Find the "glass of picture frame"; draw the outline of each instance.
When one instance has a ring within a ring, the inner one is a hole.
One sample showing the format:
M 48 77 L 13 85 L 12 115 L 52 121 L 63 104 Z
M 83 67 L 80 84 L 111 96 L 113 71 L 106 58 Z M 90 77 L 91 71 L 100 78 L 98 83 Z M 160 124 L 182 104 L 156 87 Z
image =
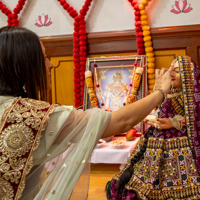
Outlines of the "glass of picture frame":
M 131 55 L 129 56 L 119 56 L 92 58 L 88 58 L 86 64 L 86 71 L 89 70 L 92 72 L 93 76 L 94 85 L 97 97 L 98 97 L 98 104 L 99 108 L 104 109 L 115 111 L 124 106 L 124 102 L 126 101 L 127 95 L 130 89 L 130 84 L 133 79 L 133 71 L 137 63 L 137 67 L 143 67 L 144 69 L 141 79 L 139 89 L 138 88 L 137 100 L 138 100 L 148 95 L 147 79 L 146 60 L 146 55 Z M 84 110 L 91 108 L 89 97 L 87 93 L 87 88 L 85 84 L 84 99 Z M 146 128 L 145 124 L 140 123 L 140 131 L 143 132 Z M 97 83 L 99 86 L 98 88 L 96 87 Z M 103 104 L 101 103 L 103 100 Z

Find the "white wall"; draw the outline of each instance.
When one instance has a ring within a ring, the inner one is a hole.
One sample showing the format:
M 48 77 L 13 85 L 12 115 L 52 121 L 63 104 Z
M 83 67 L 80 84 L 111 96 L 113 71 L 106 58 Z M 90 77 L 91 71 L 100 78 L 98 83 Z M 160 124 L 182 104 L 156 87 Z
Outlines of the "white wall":
M 30 29 L 35 32 L 40 36 L 62 35 L 71 34 L 73 33 L 73 23 L 74 21 L 69 15 L 62 7 L 57 0 L 27 0 L 24 8 L 19 15 L 20 25 Z M 87 32 L 117 31 L 130 30 L 134 29 L 134 11 L 130 3 L 126 0 L 93 0 L 87 15 L 86 14 L 87 28 Z M 175 5 L 175 0 L 152 0 L 149 4 L 147 8 L 148 19 L 151 27 L 159 27 L 174 26 L 196 24 L 200 24 L 200 0 L 187 0 L 188 3 L 190 3 L 193 10 L 188 13 L 175 14 L 169 11 L 173 8 L 170 6 Z M 39 15 L 43 14 L 41 13 L 47 14 L 53 23 L 49 26 L 40 27 L 35 26 L 35 22 Z M 85 0 L 66 0 L 72 6 L 78 11 L 79 11 L 84 4 Z M 3 4 L 4 2 L 8 8 L 12 10 L 17 5 L 18 0 L 2 0 Z M 7 18 L 0 10 L 0 27 L 7 25 Z

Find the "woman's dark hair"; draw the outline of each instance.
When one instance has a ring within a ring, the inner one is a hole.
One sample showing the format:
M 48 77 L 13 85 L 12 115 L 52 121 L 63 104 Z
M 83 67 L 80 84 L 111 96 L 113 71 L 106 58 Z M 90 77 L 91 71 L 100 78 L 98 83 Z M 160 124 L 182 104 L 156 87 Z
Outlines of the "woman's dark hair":
M 0 95 L 5 95 L 27 97 L 31 98 L 36 99 L 46 100 L 47 85 L 46 78 L 46 74 L 45 61 L 41 46 L 39 39 L 37 35 L 31 31 L 25 28 L 19 27 L 6 26 L 0 29 Z
M 141 149 L 140 150 L 131 160 L 130 166 L 123 172 L 119 179 L 118 184 L 117 182 L 118 186 L 117 196 L 120 200 L 122 197 L 122 193 L 125 186 L 129 181 L 131 179 L 133 172 L 133 167 L 142 157 L 143 159 L 144 153 L 146 150 L 147 145 L 148 141 L 148 139 L 153 133 L 152 134 L 152 129 L 151 127 L 148 131 L 148 132 L 145 136 L 146 139 Z

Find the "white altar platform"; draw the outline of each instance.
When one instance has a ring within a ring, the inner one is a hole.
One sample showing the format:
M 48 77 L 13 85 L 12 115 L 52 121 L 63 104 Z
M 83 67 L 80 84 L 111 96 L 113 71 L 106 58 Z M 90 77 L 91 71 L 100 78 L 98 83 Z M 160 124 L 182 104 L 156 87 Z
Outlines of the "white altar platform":
M 138 136 L 135 140 L 129 141 L 124 137 L 116 137 L 111 140 L 125 140 L 126 144 L 122 147 L 124 148 L 117 149 L 112 147 L 113 146 L 108 143 L 104 143 L 101 147 L 96 146 L 96 147 L 93 151 L 91 159 L 91 163 L 97 163 L 116 164 L 125 164 L 127 159 L 131 154 L 133 150 L 136 146 L 138 141 L 139 141 L 139 137 Z

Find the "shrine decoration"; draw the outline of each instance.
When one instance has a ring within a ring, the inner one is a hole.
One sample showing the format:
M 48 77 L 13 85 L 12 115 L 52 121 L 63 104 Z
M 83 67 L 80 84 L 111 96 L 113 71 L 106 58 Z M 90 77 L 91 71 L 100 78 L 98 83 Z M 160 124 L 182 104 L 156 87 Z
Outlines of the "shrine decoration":
M 99 108 L 98 103 L 98 99 L 96 95 L 96 93 L 94 89 L 94 86 L 92 76 L 92 72 L 88 70 L 88 71 L 85 72 L 85 77 L 87 89 L 87 93 L 88 93 L 92 108 Z
M 133 90 L 132 88 L 135 75 L 135 72 L 137 68 L 137 57 L 136 60 L 134 64 L 135 67 L 134 68 L 132 76 L 131 82 L 128 87 L 128 94 L 126 100 L 123 105 L 124 105 L 124 106 L 132 103 L 136 101 L 137 99 L 137 90 L 136 93 L 133 94 Z
M 124 106 L 135 102 L 137 100 L 137 96 L 140 84 L 142 77 L 142 75 L 144 71 L 145 66 L 143 67 L 139 67 L 137 64 L 137 59 L 136 62 L 134 64 L 135 67 L 133 71 L 133 78 L 130 84 L 128 85 L 131 87 L 131 91 L 129 93 L 128 91 L 128 96 L 126 102 L 125 101 Z
M 96 81 L 97 82 L 96 87 L 98 90 L 101 103 L 101 107 L 102 106 L 104 110 L 106 110 L 105 105 L 103 101 L 102 95 L 101 92 L 101 85 L 99 83 L 99 79 L 97 73 L 97 69 L 98 65 L 94 63 L 94 69 Z
M 99 103 L 98 98 L 96 94 L 93 82 L 92 74 L 93 73 L 89 70 L 85 72 L 85 76 L 87 89 L 87 92 L 89 96 L 89 98 L 91 105 L 92 108 L 99 108 L 98 103 Z M 98 91 L 100 99 L 100 101 L 102 108 L 106 111 L 112 112 L 113 111 L 108 108 L 106 108 L 104 103 L 103 100 L 101 92 L 101 87 L 99 83 L 99 79 L 97 73 L 97 69 L 98 65 L 94 63 L 94 70 L 96 82 L 96 87 Z
M 13 9 L 13 13 L 10 9 L 7 8 L 5 4 L 2 3 L 2 1 L 0 1 L 0 9 L 2 12 L 3 13 L 8 17 L 7 24 L 8 22 L 8 26 L 18 26 L 19 24 L 18 15 L 23 8 L 25 4 L 26 0 L 19 0 L 17 6 Z
M 135 11 L 135 27 L 136 35 L 137 49 L 138 55 L 143 55 L 145 53 L 144 46 L 143 35 L 142 28 L 141 24 L 140 15 L 139 5 L 137 0 L 128 0 L 131 4 Z
M 151 0 L 142 0 L 140 5 L 138 2 L 138 0 L 128 0 L 131 4 L 135 11 L 135 24 L 136 38 L 138 51 L 138 55 L 141 55 L 145 53 L 146 51 L 147 61 L 148 65 L 147 65 L 148 85 L 148 91 L 150 94 L 153 89 L 155 81 L 155 63 L 154 65 L 155 59 L 152 44 L 152 40 L 150 31 L 150 27 L 148 24 L 146 12 L 145 8 Z M 145 50 L 145 51 L 142 50 L 146 49 Z
M 51 19 L 51 18 L 47 17 L 49 16 L 44 14 L 44 13 L 40 16 L 38 16 L 38 20 L 37 18 L 35 25 L 38 27 L 49 26 L 52 24 Z
M 144 38 L 144 42 L 145 50 L 147 58 L 147 67 L 148 81 L 148 85 L 149 93 L 151 93 L 154 87 L 155 79 L 155 59 L 152 44 L 152 40 L 151 36 L 150 27 L 148 23 L 148 18 L 146 14 L 146 10 L 145 9 L 148 4 L 151 0 L 142 0 L 140 5 L 139 6 L 140 12 L 140 16 L 143 33 Z
M 94 74 L 96 82 L 96 84 L 94 88 L 94 86 L 92 72 L 89 70 L 85 72 L 85 76 L 87 91 L 91 105 L 92 108 L 96 108 L 95 107 L 99 108 L 98 103 L 100 103 L 102 108 L 106 111 L 108 111 L 112 112 L 113 111 L 108 108 L 106 108 L 104 103 L 103 100 L 101 90 L 101 86 L 99 82 L 99 78 L 98 76 L 97 69 L 98 65 L 95 63 L 95 59 L 94 62 Z M 123 106 L 125 106 L 134 102 L 137 100 L 137 96 L 140 85 L 141 80 L 144 69 L 146 66 L 146 65 L 142 67 L 142 59 L 140 65 L 141 66 L 138 66 L 137 61 L 137 56 L 134 65 L 134 67 L 131 80 L 129 85 L 128 86 L 127 94 L 124 104 L 123 102 Z M 99 101 L 97 96 L 97 94 L 96 96 L 95 88 L 98 90 L 99 96 Z
M 92 0 L 86 0 L 79 13 L 81 14 L 78 14 L 76 10 L 67 3 L 66 0 L 58 0 L 62 6 L 69 14 L 73 19 L 74 17 L 74 23 L 73 44 L 73 52 L 74 72 L 74 93 L 75 101 L 74 99 L 75 107 L 81 107 L 83 104 L 84 91 L 85 79 L 85 71 L 87 55 L 87 44 L 86 40 L 87 40 L 86 28 L 86 24 L 85 17 L 89 8 L 91 4 Z
M 194 9 L 190 7 L 192 5 L 188 3 L 187 4 L 187 0 L 178 0 L 180 1 L 175 1 L 175 5 L 172 6 L 173 9 L 170 11 L 175 14 L 186 13 L 190 12 L 190 11 Z

